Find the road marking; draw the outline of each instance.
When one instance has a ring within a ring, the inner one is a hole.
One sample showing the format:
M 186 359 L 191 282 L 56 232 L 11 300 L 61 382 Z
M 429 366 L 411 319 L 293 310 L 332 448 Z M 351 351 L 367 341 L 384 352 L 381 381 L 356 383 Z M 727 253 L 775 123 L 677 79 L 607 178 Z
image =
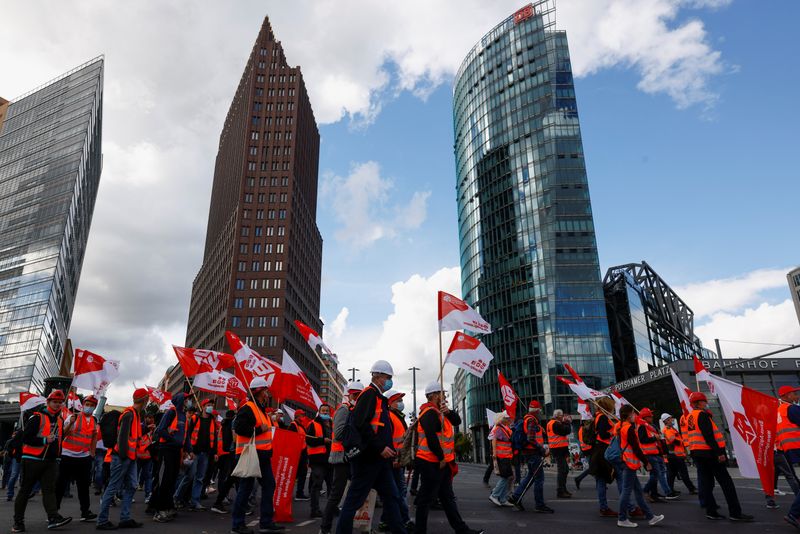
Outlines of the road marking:
M 258 525 L 260 520 L 258 519 L 257 519 L 248 523 L 247 526 L 252 527 Z
M 317 521 L 315 519 L 311 519 L 300 523 L 296 526 L 301 527 L 303 527 L 315 522 Z

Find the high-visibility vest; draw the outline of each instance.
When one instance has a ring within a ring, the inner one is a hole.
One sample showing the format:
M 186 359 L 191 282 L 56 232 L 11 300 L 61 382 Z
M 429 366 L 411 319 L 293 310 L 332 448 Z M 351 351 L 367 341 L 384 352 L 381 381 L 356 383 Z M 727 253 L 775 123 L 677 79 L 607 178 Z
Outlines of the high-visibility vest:
M 140 437 L 136 455 L 139 460 L 151 460 L 151 454 L 149 448 L 150 444 L 152 443 L 152 439 L 150 434 L 145 434 Z
M 580 449 L 584 452 L 588 451 L 592 449 L 592 445 L 590 445 L 584 442 L 583 436 L 584 432 L 584 428 L 582 424 L 579 428 L 578 433 L 578 438 L 580 445 Z
M 641 466 L 641 461 L 634 453 L 628 441 L 628 432 L 632 424 L 629 422 L 624 422 L 619 428 L 620 446 L 622 450 L 622 460 L 629 469 L 638 470 Z
M 389 412 L 390 418 L 392 422 L 392 428 L 393 432 L 392 436 L 393 442 L 393 447 L 396 451 L 400 451 L 402 448 L 404 439 L 405 429 L 403 422 L 400 417 L 390 410 Z
M 34 446 L 23 443 L 22 452 L 23 456 L 39 459 L 43 459 L 49 446 L 57 449 L 57 456 L 60 455 L 61 439 L 63 432 L 63 420 L 60 415 L 57 418 L 57 423 L 55 428 L 53 428 L 50 418 L 41 412 L 36 412 L 40 420 L 37 436 L 40 440 L 41 445 Z M 45 443 L 45 438 L 52 435 L 55 439 L 49 444 Z
M 209 446 L 212 451 L 216 448 L 217 425 L 212 415 L 209 419 L 211 419 L 209 426 Z M 195 422 L 190 438 L 192 447 L 196 445 L 198 440 L 201 424 L 201 420 L 199 417 Z
M 608 417 L 602 412 L 598 412 L 595 417 L 594 421 L 596 441 L 609 445 L 611 441 L 611 437 L 607 438 L 602 438 L 598 432 L 599 427 L 598 423 L 601 418 L 606 418 L 608 421 Z
M 792 404 L 781 402 L 778 411 L 776 440 L 778 449 L 784 451 L 792 450 L 800 448 L 800 428 L 791 421 L 788 416 L 788 409 Z
M 379 393 L 377 399 L 376 397 L 375 411 L 372 418 L 370 422 L 373 432 L 377 435 L 380 429 L 385 424 L 381 421 L 381 417 L 383 408 L 381 400 L 382 394 L 375 385 L 371 383 L 359 394 L 359 398 L 367 389 L 372 388 Z
M 553 430 L 554 423 L 557 421 L 553 420 L 550 420 L 547 425 L 547 435 L 549 447 L 550 449 L 563 448 L 568 447 L 569 443 L 567 437 L 556 434 Z
M 113 448 L 108 448 L 104 457 L 104 463 L 106 463 L 110 464 L 112 460 L 112 458 Z
M 296 420 L 289 423 L 289 429 L 294 431 L 301 435 L 302 439 L 302 450 L 307 450 L 307 444 L 305 439 L 306 433 L 304 428 Z
M 689 414 L 682 414 L 679 420 L 679 427 L 682 438 L 682 440 L 688 436 L 688 418 Z
M 257 450 L 272 451 L 272 424 L 270 418 L 266 416 L 260 408 L 252 401 L 248 401 L 241 407 L 249 406 L 255 417 L 256 421 L 254 429 L 255 439 L 254 443 Z M 236 434 L 236 455 L 242 454 L 245 445 L 251 441 L 252 437 L 241 436 Z M 269 427 L 266 431 L 261 432 L 260 427 L 265 424 Z
M 536 443 L 540 446 L 544 444 L 544 430 L 536 417 L 532 414 L 526 414 L 523 419 L 523 429 L 527 436 L 533 435 Z M 536 450 L 536 445 L 528 441 L 523 448 L 525 452 Z M 534 431 L 529 431 L 529 426 L 531 425 L 538 426 L 538 430 Z
M 133 407 L 126 407 L 120 416 L 117 428 L 117 433 L 119 433 L 121 422 L 126 413 L 132 413 L 132 418 L 127 443 L 128 448 L 127 453 L 127 458 L 135 461 L 137 452 L 139 439 L 141 436 L 141 425 L 138 413 Z M 117 443 L 112 450 L 119 455 L 119 443 Z
M 314 420 L 311 420 L 306 428 L 306 435 L 311 435 L 311 430 L 313 427 L 313 437 L 324 438 L 323 431 L 323 426 L 318 422 Z M 327 450 L 323 440 L 322 445 L 308 446 L 307 452 L 308 456 L 313 455 L 325 454 Z
M 687 455 L 681 434 L 676 429 L 669 427 L 665 427 L 664 430 L 665 441 L 670 447 L 673 454 L 678 457 L 684 457 Z
M 444 461 L 451 462 L 455 460 L 454 445 L 454 430 L 452 425 L 448 419 L 441 416 L 441 412 L 432 405 L 426 403 L 418 416 L 420 420 L 427 411 L 434 411 L 442 421 L 442 430 L 436 433 L 437 438 L 444 455 Z M 417 442 L 418 446 L 417 457 L 422 460 L 430 462 L 438 463 L 439 460 L 429 447 L 426 435 L 421 428 L 417 434 Z
M 331 449 L 331 453 L 340 452 L 344 452 L 344 448 L 343 444 L 339 441 L 335 439 L 335 436 L 332 436 Z M 350 405 L 346 403 L 342 403 L 338 409 L 345 409 L 349 410 L 351 409 Z
M 174 417 L 168 428 L 169 433 L 172 434 L 177 433 L 179 429 L 178 416 L 177 410 L 174 406 L 170 407 L 167 413 L 170 411 L 174 412 Z M 159 443 L 165 443 L 168 441 L 163 437 L 159 437 Z M 166 412 L 164 416 L 166 417 Z
M 223 431 L 222 424 L 218 424 L 217 427 L 216 448 L 216 452 L 218 456 L 222 456 L 226 455 L 230 453 L 229 451 L 224 449 L 223 438 Z
M 711 450 L 711 448 L 706 442 L 699 428 L 698 421 L 698 417 L 703 410 L 695 409 L 689 415 L 687 419 L 688 437 L 688 447 L 690 451 L 694 451 Z M 723 435 L 713 420 L 711 419 L 714 438 L 719 448 L 724 449 L 726 445 Z
M 93 416 L 80 413 L 76 417 L 69 434 L 64 437 L 62 445 L 62 450 L 67 450 L 76 453 L 89 453 L 91 448 L 92 441 L 95 435 L 96 429 L 96 423 Z
M 511 441 L 512 435 L 511 429 L 505 424 L 498 424 L 495 428 L 494 439 L 495 437 L 495 449 L 497 458 L 502 459 L 509 459 L 513 457 L 512 445 Z
M 656 441 L 652 443 L 645 443 L 640 440 L 640 446 L 644 454 L 648 456 L 659 455 L 660 451 L 659 452 L 658 442 Z M 642 420 L 639 426 L 643 426 L 648 437 L 657 437 L 658 435 L 654 428 L 643 420 Z

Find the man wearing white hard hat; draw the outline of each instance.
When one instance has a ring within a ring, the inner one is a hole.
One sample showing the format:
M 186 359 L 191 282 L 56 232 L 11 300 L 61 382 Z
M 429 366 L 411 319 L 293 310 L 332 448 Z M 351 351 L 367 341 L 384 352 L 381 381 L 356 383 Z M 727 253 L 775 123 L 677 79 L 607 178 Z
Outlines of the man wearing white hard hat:
M 662 426 L 662 430 L 668 450 L 668 461 L 667 465 L 668 473 L 668 483 L 670 488 L 674 489 L 675 478 L 679 478 L 689 490 L 692 495 L 697 494 L 696 488 L 689 475 L 685 459 L 687 455 L 684 439 L 679 430 L 675 429 L 674 419 L 669 413 L 663 413 L 660 418 Z
M 461 424 L 461 420 L 457 413 L 449 409 L 441 383 L 437 381 L 429 383 L 425 389 L 427 402 L 420 407 L 417 438 L 418 451 L 415 460 L 415 468 L 420 474 L 420 486 L 416 500 L 416 513 L 415 534 L 426 534 L 429 509 L 438 498 L 452 529 L 459 534 L 479 534 L 484 531 L 470 529 L 460 515 L 453 490 L 453 477 L 457 469 L 455 458 L 455 436 L 454 427 Z
M 236 445 L 235 450 L 238 457 L 244 450 L 244 446 L 253 440 L 256 448 L 262 477 L 258 479 L 261 489 L 261 496 L 259 526 L 259 533 L 264 534 L 280 532 L 286 529 L 274 522 L 273 498 L 275 489 L 275 481 L 271 465 L 273 427 L 271 419 L 265 410 L 269 399 L 268 383 L 261 377 L 256 377 L 251 380 L 249 387 L 255 402 L 249 401 L 242 405 L 238 410 L 233 427 Z M 240 479 L 232 512 L 232 534 L 253 534 L 245 523 L 247 505 L 255 483 L 254 476 Z
M 393 534 L 407 534 L 400 516 L 400 495 L 392 471 L 392 463 L 397 454 L 393 446 L 392 433 L 392 426 L 387 398 L 383 394 L 392 388 L 393 368 L 386 360 L 378 360 L 370 367 L 371 382 L 359 395 L 353 408 L 352 422 L 361 440 L 359 452 L 351 458 L 352 480 L 337 523 L 337 534 L 351 534 L 353 527 L 353 521 L 355 514 L 367 498 L 371 489 L 376 489 L 383 504 L 385 516 L 390 530 Z
M 332 483 L 321 521 L 320 534 L 330 534 L 334 515 L 338 510 L 338 505 L 344 493 L 347 482 L 350 477 L 350 467 L 345 461 L 344 447 L 341 440 L 347 421 L 348 416 L 359 395 L 365 387 L 360 382 L 352 381 L 346 385 L 346 395 L 342 402 L 336 410 L 333 419 L 333 436 L 330 451 L 329 462 L 332 473 Z

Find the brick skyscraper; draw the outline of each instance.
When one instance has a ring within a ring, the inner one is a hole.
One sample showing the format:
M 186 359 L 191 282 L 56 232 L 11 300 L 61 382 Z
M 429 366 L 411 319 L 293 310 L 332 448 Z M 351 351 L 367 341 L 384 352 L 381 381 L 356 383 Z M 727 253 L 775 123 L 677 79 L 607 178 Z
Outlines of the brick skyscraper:
M 279 362 L 285 349 L 303 369 L 325 400 L 330 392 L 320 390 L 323 368 L 292 324 L 297 318 L 321 333 L 322 324 L 319 318 L 322 241 L 316 222 L 319 134 L 300 68 L 288 66 L 281 43 L 275 39 L 269 20 L 265 18 L 228 113 L 220 138 L 213 183 L 203 263 L 193 284 L 186 343 L 190 347 L 229 351 L 223 333 L 229 328 L 261 354 Z M 181 380 L 167 379 L 174 389 Z M 177 367 L 171 374 L 181 373 Z

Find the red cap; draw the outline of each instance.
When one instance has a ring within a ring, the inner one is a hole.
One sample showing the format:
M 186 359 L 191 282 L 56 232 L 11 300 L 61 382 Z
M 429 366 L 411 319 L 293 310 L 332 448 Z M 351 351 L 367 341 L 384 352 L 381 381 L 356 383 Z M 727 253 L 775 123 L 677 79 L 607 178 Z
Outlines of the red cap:
M 305 416 L 305 411 L 301 409 L 297 409 L 295 412 L 295 418 L 303 416 Z
M 529 405 L 529 409 L 541 409 L 541 405 L 539 401 L 537 400 L 532 400 Z
M 138 388 L 134 391 L 133 396 L 133 401 L 136 402 L 145 399 L 149 396 L 149 393 L 147 389 L 143 388 Z
M 214 402 L 214 399 L 210 398 L 203 400 L 201 404 L 202 406 L 206 406 L 206 405 Z
M 800 387 L 786 386 L 781 386 L 778 391 L 779 396 L 781 396 L 781 397 L 785 395 L 796 391 L 800 391 Z
M 646 408 L 641 409 L 639 413 L 639 416 L 644 418 L 645 417 L 653 417 L 653 413 L 652 412 L 649 408 L 645 407 Z
M 98 404 L 98 400 L 92 395 L 88 395 L 90 396 L 85 397 L 83 403 L 84 405 L 88 403 Z
M 707 403 L 707 397 L 701 392 L 692 392 L 690 396 L 689 395 L 689 399 L 691 403 L 695 403 L 701 401 L 706 401 Z
M 53 400 L 58 400 L 63 401 L 65 398 L 64 392 L 58 389 L 53 389 L 47 398 L 48 401 Z

